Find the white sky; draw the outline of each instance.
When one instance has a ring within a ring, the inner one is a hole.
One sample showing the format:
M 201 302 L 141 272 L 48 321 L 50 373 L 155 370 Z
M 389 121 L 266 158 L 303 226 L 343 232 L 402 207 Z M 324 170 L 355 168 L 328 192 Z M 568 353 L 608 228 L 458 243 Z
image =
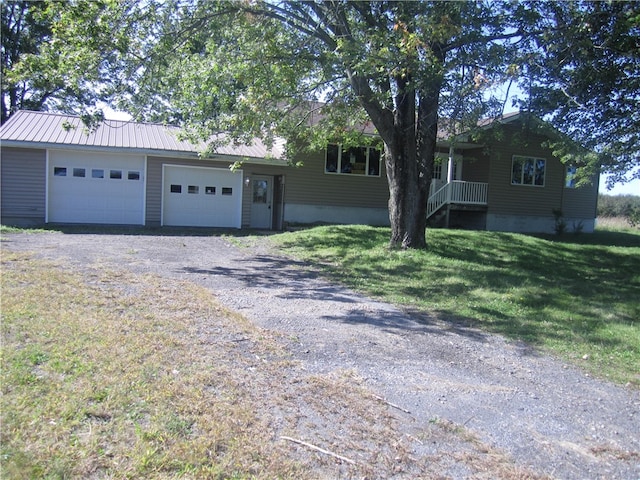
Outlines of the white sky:
M 606 179 L 605 175 L 601 176 L 599 193 L 607 195 L 633 195 L 640 196 L 640 179 L 636 179 L 623 185 L 616 185 L 612 190 L 608 191 L 605 184 Z

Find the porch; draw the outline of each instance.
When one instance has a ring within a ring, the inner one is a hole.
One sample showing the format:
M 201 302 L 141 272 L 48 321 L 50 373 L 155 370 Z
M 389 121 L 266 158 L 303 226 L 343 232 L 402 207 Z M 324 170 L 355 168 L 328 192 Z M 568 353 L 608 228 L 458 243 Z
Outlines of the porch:
M 488 184 L 479 182 L 471 182 L 456 180 L 448 182 L 442 182 L 435 180 L 431 184 L 430 194 L 427 203 L 427 219 L 435 215 L 439 212 L 443 212 L 448 216 L 450 210 L 454 207 L 467 210 L 471 209 L 486 210 L 487 204 Z

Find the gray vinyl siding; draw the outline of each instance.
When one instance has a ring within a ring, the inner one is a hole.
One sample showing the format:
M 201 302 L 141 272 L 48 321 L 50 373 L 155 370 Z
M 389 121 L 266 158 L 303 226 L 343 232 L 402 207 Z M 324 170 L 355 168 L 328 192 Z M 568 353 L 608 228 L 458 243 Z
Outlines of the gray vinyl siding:
M 493 145 L 488 153 L 491 161 L 488 196 L 488 210 L 490 214 L 507 215 L 520 215 L 552 217 L 554 209 L 561 209 L 563 204 L 562 199 L 562 193 L 564 186 L 564 167 L 559 160 L 552 156 L 551 151 L 541 146 L 547 138 L 532 133 L 527 136 L 525 141 L 518 137 L 516 129 L 511 128 L 509 133 L 514 134 L 505 138 L 513 138 L 512 142 L 506 142 Z M 512 159 L 514 155 L 521 155 L 542 158 L 546 159 L 545 176 L 545 186 L 511 185 Z
M 0 166 L 1 188 L 1 214 L 3 223 L 44 223 L 46 206 L 46 151 L 42 149 L 28 149 L 4 147 L 1 150 Z
M 563 215 L 568 218 L 587 219 L 596 218 L 598 193 L 599 178 L 594 178 L 592 184 L 576 188 L 564 188 L 563 194 L 562 211 Z
M 290 168 L 287 172 L 285 191 L 285 203 L 328 206 L 378 208 L 388 208 L 389 192 L 383 160 L 381 159 L 380 177 L 353 175 L 325 174 L 325 150 L 301 156 L 304 166 L 297 168 Z
M 285 210 L 286 203 L 312 205 L 378 208 L 387 208 L 389 192 L 383 164 L 380 177 L 349 175 L 324 174 L 325 151 L 300 156 L 303 166 L 299 167 L 255 164 L 245 163 L 241 168 L 245 177 L 255 175 L 284 176 L 284 196 Z M 166 164 L 221 168 L 229 168 L 230 162 L 213 161 L 189 159 L 178 159 L 162 157 L 148 157 L 147 166 L 146 213 L 146 225 L 151 226 L 160 225 L 161 219 L 162 185 L 162 165 Z M 242 226 L 246 227 L 250 224 L 251 208 L 251 190 L 244 187 L 242 206 Z
M 150 226 L 159 226 L 161 222 L 162 182 L 162 164 L 167 159 L 152 157 L 147 157 L 147 171 L 146 178 L 147 180 L 145 205 L 146 203 L 145 221 L 145 225 Z

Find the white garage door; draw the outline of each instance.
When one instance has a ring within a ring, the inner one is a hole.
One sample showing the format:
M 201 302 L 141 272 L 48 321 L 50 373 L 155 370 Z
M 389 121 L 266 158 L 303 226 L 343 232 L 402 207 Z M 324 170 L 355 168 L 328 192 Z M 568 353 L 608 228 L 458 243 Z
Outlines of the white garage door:
M 48 165 L 48 222 L 73 223 L 125 224 L 144 225 L 144 189 L 145 157 L 107 154 L 98 152 L 94 153 L 62 151 L 50 151 Z
M 165 165 L 163 171 L 163 225 L 174 226 L 189 226 L 241 228 L 242 193 L 242 171 L 231 172 L 227 169 L 208 168 Z

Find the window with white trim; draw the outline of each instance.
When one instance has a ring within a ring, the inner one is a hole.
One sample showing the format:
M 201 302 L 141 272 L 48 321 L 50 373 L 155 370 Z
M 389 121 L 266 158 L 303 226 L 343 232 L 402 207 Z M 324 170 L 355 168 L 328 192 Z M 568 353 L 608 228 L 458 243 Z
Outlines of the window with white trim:
M 512 171 L 511 184 L 513 185 L 538 186 L 544 187 L 545 183 L 546 160 L 542 158 L 531 157 L 514 155 L 512 158 Z
M 326 151 L 325 170 L 325 174 L 343 174 L 380 177 L 380 170 L 381 154 L 379 149 L 372 147 L 353 147 L 346 149 L 339 145 L 329 144 Z

